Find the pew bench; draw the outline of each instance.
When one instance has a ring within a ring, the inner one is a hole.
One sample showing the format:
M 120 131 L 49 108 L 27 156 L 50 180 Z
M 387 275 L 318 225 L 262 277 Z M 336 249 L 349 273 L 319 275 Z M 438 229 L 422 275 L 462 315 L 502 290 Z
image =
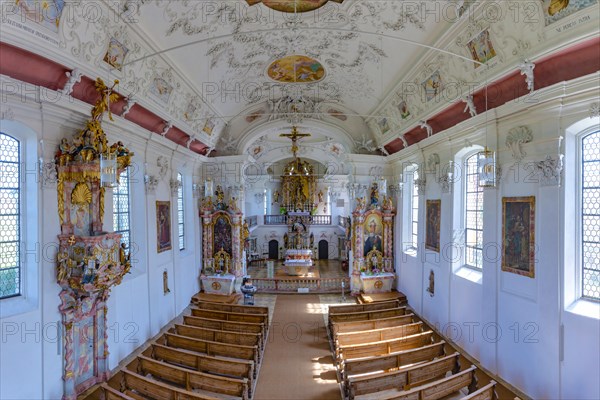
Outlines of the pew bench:
M 346 345 L 357 344 L 380 341 L 402 337 L 418 333 L 423 331 L 423 322 L 420 322 L 413 323 L 394 327 L 343 333 L 336 334 L 335 346 Z
M 433 341 L 433 331 L 428 331 L 404 337 L 369 343 L 343 346 L 339 346 L 338 351 L 338 361 L 360 358 L 384 355 L 394 353 L 399 351 L 417 348 L 431 344 Z
M 383 310 L 369 311 L 354 312 L 350 313 L 332 314 L 328 316 L 328 323 L 331 332 L 335 331 L 332 327 L 333 324 L 341 322 L 360 321 L 374 320 L 384 318 L 401 316 L 406 314 L 406 307 L 399 307 L 397 308 L 387 309 Z
M 388 355 L 368 357 L 362 359 L 344 360 L 341 367 L 342 373 L 342 379 L 347 390 L 350 377 L 358 375 L 364 375 L 382 371 L 390 371 L 398 369 L 403 366 L 430 361 L 437 357 L 441 357 L 445 355 L 445 342 L 441 341 L 436 343 L 412 349 L 402 351 Z
M 127 370 L 134 372 L 146 377 L 150 376 L 156 381 L 172 385 L 177 385 L 181 389 L 211 397 L 227 400 L 248 400 L 248 380 L 244 379 L 224 377 L 190 370 L 186 368 L 176 366 L 160 361 L 155 360 L 144 356 L 139 356 L 126 366 Z
M 227 344 L 216 342 L 192 338 L 170 333 L 166 333 L 156 340 L 156 344 L 161 344 L 170 347 L 192 351 L 212 356 L 216 356 L 253 361 L 256 366 L 258 363 L 258 350 L 256 346 L 248 346 Z
M 437 400 L 445 398 L 447 396 L 459 393 L 462 389 L 467 388 L 470 395 L 476 390 L 477 382 L 475 374 L 476 370 L 476 366 L 473 366 L 461 372 L 455 374 L 424 385 L 415 387 L 407 391 L 395 389 L 391 389 L 383 391 L 356 396 L 353 400 Z
M 248 380 L 248 397 L 252 396 L 252 390 L 256 376 L 255 366 L 253 361 L 233 359 L 204 355 L 188 350 L 172 348 L 158 344 L 153 344 L 141 354 L 147 357 L 160 361 L 175 365 L 192 369 L 196 371 L 218 375 L 237 378 L 244 378 Z
M 193 316 L 211 319 L 226 321 L 238 322 L 261 323 L 265 324 L 265 326 L 268 326 L 268 314 L 250 314 L 222 311 L 208 310 L 191 307 L 191 315 Z
M 333 323 L 331 333 L 335 339 L 336 334 L 358 331 L 364 331 L 368 330 L 399 326 L 414 322 L 414 313 L 393 317 L 370 320 L 358 321 L 348 321 L 346 322 L 342 321 Z
M 497 400 L 498 398 L 497 394 L 495 390 L 496 382 L 492 380 L 489 384 L 475 391 L 467 396 L 462 398 L 462 400 Z M 519 400 L 518 396 L 515 400 Z
M 200 327 L 218 330 L 237 332 L 257 333 L 261 335 L 263 342 L 266 342 L 267 326 L 263 323 L 234 322 L 210 319 L 192 316 L 184 316 L 183 319 L 185 325 L 195 326 Z
M 177 324 L 176 324 L 168 331 L 182 336 L 186 336 L 194 338 L 230 344 L 252 346 L 256 346 L 260 350 L 262 347 L 263 343 L 259 334 L 252 333 L 236 332 L 217 330 L 201 327 Z
M 360 304 L 345 305 L 333 306 L 329 306 L 328 313 L 331 314 L 349 313 L 354 312 L 373 311 L 400 307 L 400 302 L 397 300 L 388 300 L 388 301 Z
M 268 325 L 268 317 L 269 311 L 268 307 L 244 305 L 217 303 L 205 301 L 196 301 L 192 304 L 197 308 L 200 309 L 216 311 L 222 311 L 235 313 L 248 314 L 265 315 L 266 319 L 265 324 Z
M 382 373 L 361 377 L 351 377 L 349 380 L 349 400 L 353 400 L 357 396 L 361 395 L 374 394 L 381 391 L 392 390 L 407 390 L 417 385 L 421 385 L 445 377 L 448 372 L 455 374 L 460 371 L 460 354 L 456 352 L 454 354 L 436 359 L 428 362 L 391 372 Z

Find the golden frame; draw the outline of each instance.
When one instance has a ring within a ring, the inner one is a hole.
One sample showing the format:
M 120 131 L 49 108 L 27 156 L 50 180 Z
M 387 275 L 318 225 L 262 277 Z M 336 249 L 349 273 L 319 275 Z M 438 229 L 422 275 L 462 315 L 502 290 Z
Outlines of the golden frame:
M 501 267 L 502 271 L 509 272 L 528 277 L 535 278 L 535 196 L 528 196 L 526 197 L 503 197 L 502 202 L 502 258 Z
M 170 250 L 172 249 L 171 220 L 170 201 L 156 201 L 156 221 L 157 231 L 156 235 L 157 239 L 157 253 L 159 253 Z

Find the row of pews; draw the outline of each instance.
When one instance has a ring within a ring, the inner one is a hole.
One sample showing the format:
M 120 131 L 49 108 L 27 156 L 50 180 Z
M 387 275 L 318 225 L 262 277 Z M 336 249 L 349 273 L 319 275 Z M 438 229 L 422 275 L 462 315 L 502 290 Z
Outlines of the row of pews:
M 106 382 L 102 384 L 88 396 L 86 400 L 190 400 L 194 399 L 213 400 L 250 400 L 252 396 L 264 347 L 268 333 L 269 324 L 267 307 L 236 305 L 193 300 L 190 314 L 183 317 L 182 323 L 176 323 Z
M 497 399 L 494 380 L 481 388 L 477 388 L 476 367 L 472 366 L 462 369 L 459 361 L 460 355 L 457 351 L 447 355 L 445 341 L 435 341 L 434 331 L 428 330 L 399 300 L 392 300 L 363 304 L 336 306 L 330 306 L 328 316 L 328 329 L 344 395 L 350 400 L 389 400 L 393 399 L 412 400 L 427 400 L 446 399 L 493 400 Z

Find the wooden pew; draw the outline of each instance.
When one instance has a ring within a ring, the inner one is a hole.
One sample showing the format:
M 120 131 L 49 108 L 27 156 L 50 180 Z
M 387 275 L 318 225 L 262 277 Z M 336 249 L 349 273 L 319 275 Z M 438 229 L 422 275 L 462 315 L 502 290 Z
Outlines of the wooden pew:
M 254 333 L 261 334 L 263 342 L 266 341 L 266 327 L 264 323 L 258 323 L 236 322 L 224 321 L 191 316 L 184 316 L 183 318 L 186 325 L 202 327 L 206 328 L 226 331 Z
M 441 399 L 462 389 L 467 387 L 470 394 L 474 392 L 476 388 L 477 382 L 475 375 L 476 369 L 475 365 L 470 368 L 458 373 L 422 386 L 418 386 L 407 391 L 401 391 L 393 389 L 379 392 L 356 396 L 354 400 L 436 400 Z
M 250 360 L 257 364 L 258 360 L 258 352 L 256 346 L 248 346 L 227 344 L 216 342 L 190 338 L 189 337 L 168 333 L 166 333 L 155 342 L 170 347 L 179 348 L 205 354 L 211 356 L 217 356 L 242 359 L 243 360 Z
M 240 345 L 255 346 L 259 349 L 261 348 L 263 343 L 259 334 L 252 333 L 236 332 L 224 331 L 186 325 L 175 324 L 174 327 L 169 330 L 169 332 L 178 334 L 178 335 L 217 342 Z
M 375 394 L 380 391 L 393 390 L 399 391 L 406 390 L 414 386 L 445 377 L 450 370 L 454 375 L 460 371 L 460 365 L 459 361 L 460 355 L 457 351 L 456 353 L 408 368 L 403 368 L 397 371 L 377 374 L 361 377 L 354 377 L 349 379 L 349 400 L 353 400 L 356 396 L 370 394 Z
M 406 365 L 420 363 L 432 360 L 437 357 L 441 357 L 445 355 L 444 346 L 445 348 L 445 340 L 440 342 L 417 348 L 402 351 L 388 355 L 370 357 L 361 359 L 351 360 L 345 360 L 342 367 L 342 377 L 346 387 L 348 387 L 348 378 L 354 375 L 371 373 L 379 371 L 385 371 L 394 370 Z
M 333 324 L 332 333 L 334 337 L 339 333 L 370 330 L 404 325 L 413 322 L 414 313 L 404 315 L 386 318 L 371 320 L 359 321 L 337 322 Z
M 110 379 L 109 384 L 114 388 L 120 388 L 117 390 L 124 393 L 130 397 L 136 399 L 171 400 L 223 400 L 220 397 L 191 392 L 186 390 L 177 388 L 145 377 L 129 370 L 123 369 L 117 373 L 114 377 Z
M 422 321 L 414 323 L 403 325 L 397 327 L 383 328 L 371 330 L 342 333 L 336 334 L 336 346 L 343 345 L 359 344 L 364 343 L 380 341 L 406 336 L 422 332 L 423 325 Z
M 126 394 L 119 391 L 111 387 L 107 383 L 103 383 L 99 386 L 84 399 L 87 400 L 137 400 L 135 397 L 131 397 Z
M 474 392 L 467 396 L 462 398 L 462 400 L 497 400 L 498 398 L 495 388 L 496 382 L 492 380 L 489 384 Z M 518 397 L 515 399 L 519 399 Z
M 329 319 L 330 331 L 334 331 L 331 327 L 332 324 L 340 322 L 373 320 L 377 319 L 400 316 L 406 314 L 406 307 L 397 307 L 399 308 L 387 309 L 385 310 L 367 311 L 349 313 L 337 314 L 330 314 Z
M 399 307 L 401 303 L 397 300 L 388 300 L 388 301 L 360 304 L 345 305 L 333 306 L 329 306 L 328 314 L 350 313 L 354 312 L 373 311 Z
M 147 357 L 172 364 L 190 368 L 200 372 L 210 373 L 220 375 L 248 379 L 249 390 L 248 395 L 250 397 L 256 375 L 255 365 L 253 361 L 214 357 L 197 353 L 192 351 L 181 349 L 177 349 L 157 344 L 153 344 L 141 354 Z
M 248 381 L 244 379 L 226 377 L 194 371 L 159 361 L 143 356 L 139 356 L 127 365 L 127 369 L 144 376 L 150 375 L 158 381 L 162 381 L 180 386 L 186 390 L 218 398 L 238 399 L 247 400 L 248 392 Z
M 252 314 L 267 315 L 267 320 L 266 322 L 268 326 L 268 317 L 269 311 L 268 307 L 255 306 L 249 305 L 238 305 L 219 303 L 210 302 L 204 301 L 197 301 L 192 303 L 196 308 L 201 309 L 217 311 L 233 312 L 234 313 Z
M 198 317 L 227 321 L 239 322 L 262 323 L 268 326 L 268 315 L 264 314 L 249 314 L 220 311 L 208 310 L 200 309 L 192 307 L 191 310 L 192 315 Z
M 340 360 L 377 356 L 420 347 L 431 344 L 433 339 L 433 331 L 428 331 L 404 337 L 376 342 L 344 346 L 339 346 L 338 351 Z

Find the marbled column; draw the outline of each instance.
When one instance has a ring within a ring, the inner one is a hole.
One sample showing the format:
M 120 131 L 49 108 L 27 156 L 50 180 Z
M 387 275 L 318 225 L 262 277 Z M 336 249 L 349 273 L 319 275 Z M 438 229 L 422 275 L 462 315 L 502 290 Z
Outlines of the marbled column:
M 363 225 L 364 221 L 364 215 L 359 213 L 353 213 L 353 224 L 354 236 L 353 249 L 354 259 L 351 276 L 351 294 L 356 295 L 361 291 L 360 273 L 360 269 L 364 262 L 364 251 L 363 247 L 364 241 Z

